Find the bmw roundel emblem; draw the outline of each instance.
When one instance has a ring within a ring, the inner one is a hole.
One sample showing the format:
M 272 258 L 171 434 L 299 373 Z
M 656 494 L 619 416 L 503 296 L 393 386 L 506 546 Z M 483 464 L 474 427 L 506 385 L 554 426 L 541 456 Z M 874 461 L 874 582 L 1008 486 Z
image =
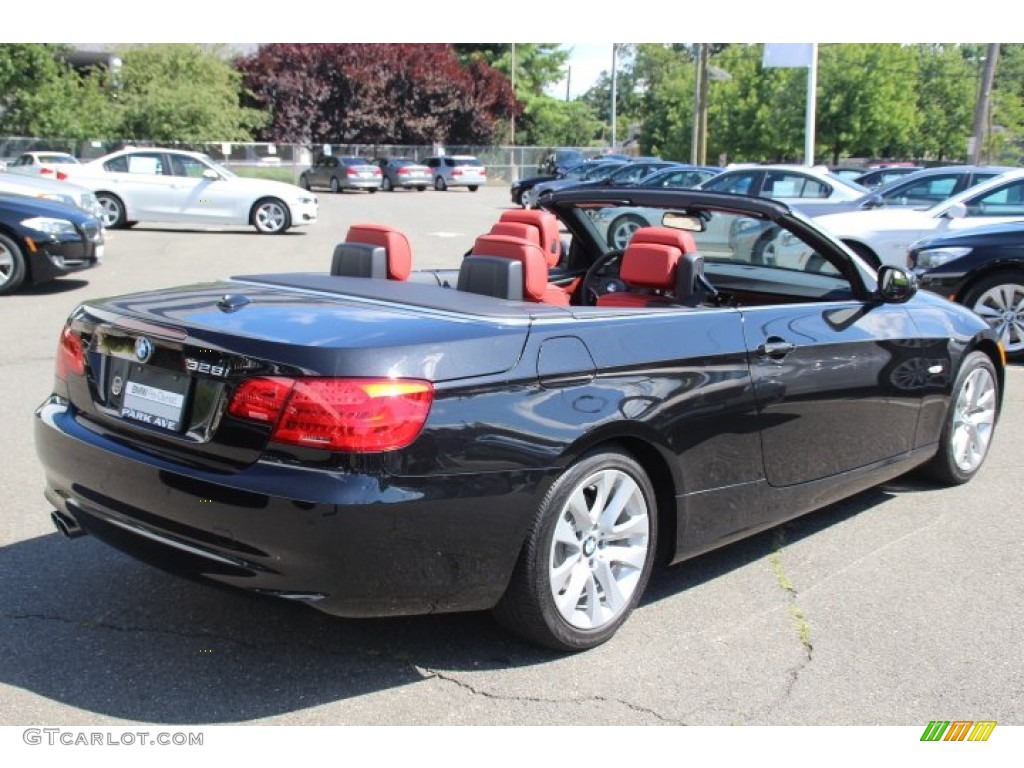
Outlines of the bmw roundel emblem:
M 136 342 L 134 348 L 135 355 L 138 360 L 143 363 L 146 363 L 152 356 L 154 349 L 152 342 L 147 337 L 139 337 Z

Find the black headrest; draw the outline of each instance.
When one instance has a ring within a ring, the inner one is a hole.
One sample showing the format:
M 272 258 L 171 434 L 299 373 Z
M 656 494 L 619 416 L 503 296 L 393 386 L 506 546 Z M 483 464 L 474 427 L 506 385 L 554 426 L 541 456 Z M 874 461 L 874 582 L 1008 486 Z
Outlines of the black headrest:
M 361 277 L 387 279 L 388 275 L 387 253 L 385 248 L 363 243 L 340 243 L 335 247 L 331 267 L 331 274 L 350 277 Z
M 522 302 L 524 281 L 523 264 L 519 261 L 507 258 L 487 256 L 467 256 L 461 262 L 457 286 L 457 290 Z

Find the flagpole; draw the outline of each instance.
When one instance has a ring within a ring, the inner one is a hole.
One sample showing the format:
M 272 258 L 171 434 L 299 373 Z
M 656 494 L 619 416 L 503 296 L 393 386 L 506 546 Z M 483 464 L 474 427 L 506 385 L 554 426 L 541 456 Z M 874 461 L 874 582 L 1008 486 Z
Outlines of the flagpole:
M 818 51 L 818 43 L 811 43 L 811 54 L 808 71 L 807 93 L 805 123 L 805 148 L 804 157 L 805 165 L 810 166 L 814 165 L 815 157 L 816 98 Z

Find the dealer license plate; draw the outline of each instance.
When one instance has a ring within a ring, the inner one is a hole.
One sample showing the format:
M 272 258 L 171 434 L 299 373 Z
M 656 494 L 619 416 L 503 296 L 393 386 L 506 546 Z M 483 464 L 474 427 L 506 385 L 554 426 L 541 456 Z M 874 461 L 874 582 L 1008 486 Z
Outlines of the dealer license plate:
M 171 432 L 181 432 L 183 415 L 189 380 L 188 376 L 136 365 L 132 367 L 127 380 L 124 384 L 120 415 L 124 418 Z

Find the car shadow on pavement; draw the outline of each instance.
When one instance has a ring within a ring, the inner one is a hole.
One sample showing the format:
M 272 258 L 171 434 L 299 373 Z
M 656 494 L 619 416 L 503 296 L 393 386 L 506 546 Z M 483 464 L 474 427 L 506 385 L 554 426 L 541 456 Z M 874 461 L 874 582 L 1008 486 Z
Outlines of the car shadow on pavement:
M 675 595 L 769 556 L 778 550 L 782 540 L 788 546 L 881 505 L 896 493 L 910 492 L 918 490 L 934 490 L 935 486 L 910 474 L 890 482 L 768 529 L 764 531 L 667 568 L 655 569 L 640 605 L 649 604 Z
M 89 724 L 91 715 L 127 721 L 203 725 L 259 720 L 440 678 L 448 673 L 483 672 L 540 665 L 573 658 L 529 646 L 506 633 L 485 613 L 355 620 L 330 617 L 307 607 L 189 581 L 138 562 L 89 537 L 68 541 L 55 532 L 0 548 L 0 617 L 3 652 L 0 656 L 0 683 L 58 703 L 54 723 Z M 675 567 L 657 569 L 643 603 L 670 597 L 769 555 L 775 546 L 771 530 Z M 787 543 L 807 537 L 883 502 L 890 494 L 883 489 L 871 491 L 784 525 Z M 5 701 L 9 722 L 29 722 L 48 707 L 32 701 L 25 708 Z
M 89 286 L 89 281 L 81 279 L 74 279 L 65 277 L 46 282 L 25 287 L 19 290 L 17 295 L 24 296 L 44 296 L 61 294 L 66 293 Z

